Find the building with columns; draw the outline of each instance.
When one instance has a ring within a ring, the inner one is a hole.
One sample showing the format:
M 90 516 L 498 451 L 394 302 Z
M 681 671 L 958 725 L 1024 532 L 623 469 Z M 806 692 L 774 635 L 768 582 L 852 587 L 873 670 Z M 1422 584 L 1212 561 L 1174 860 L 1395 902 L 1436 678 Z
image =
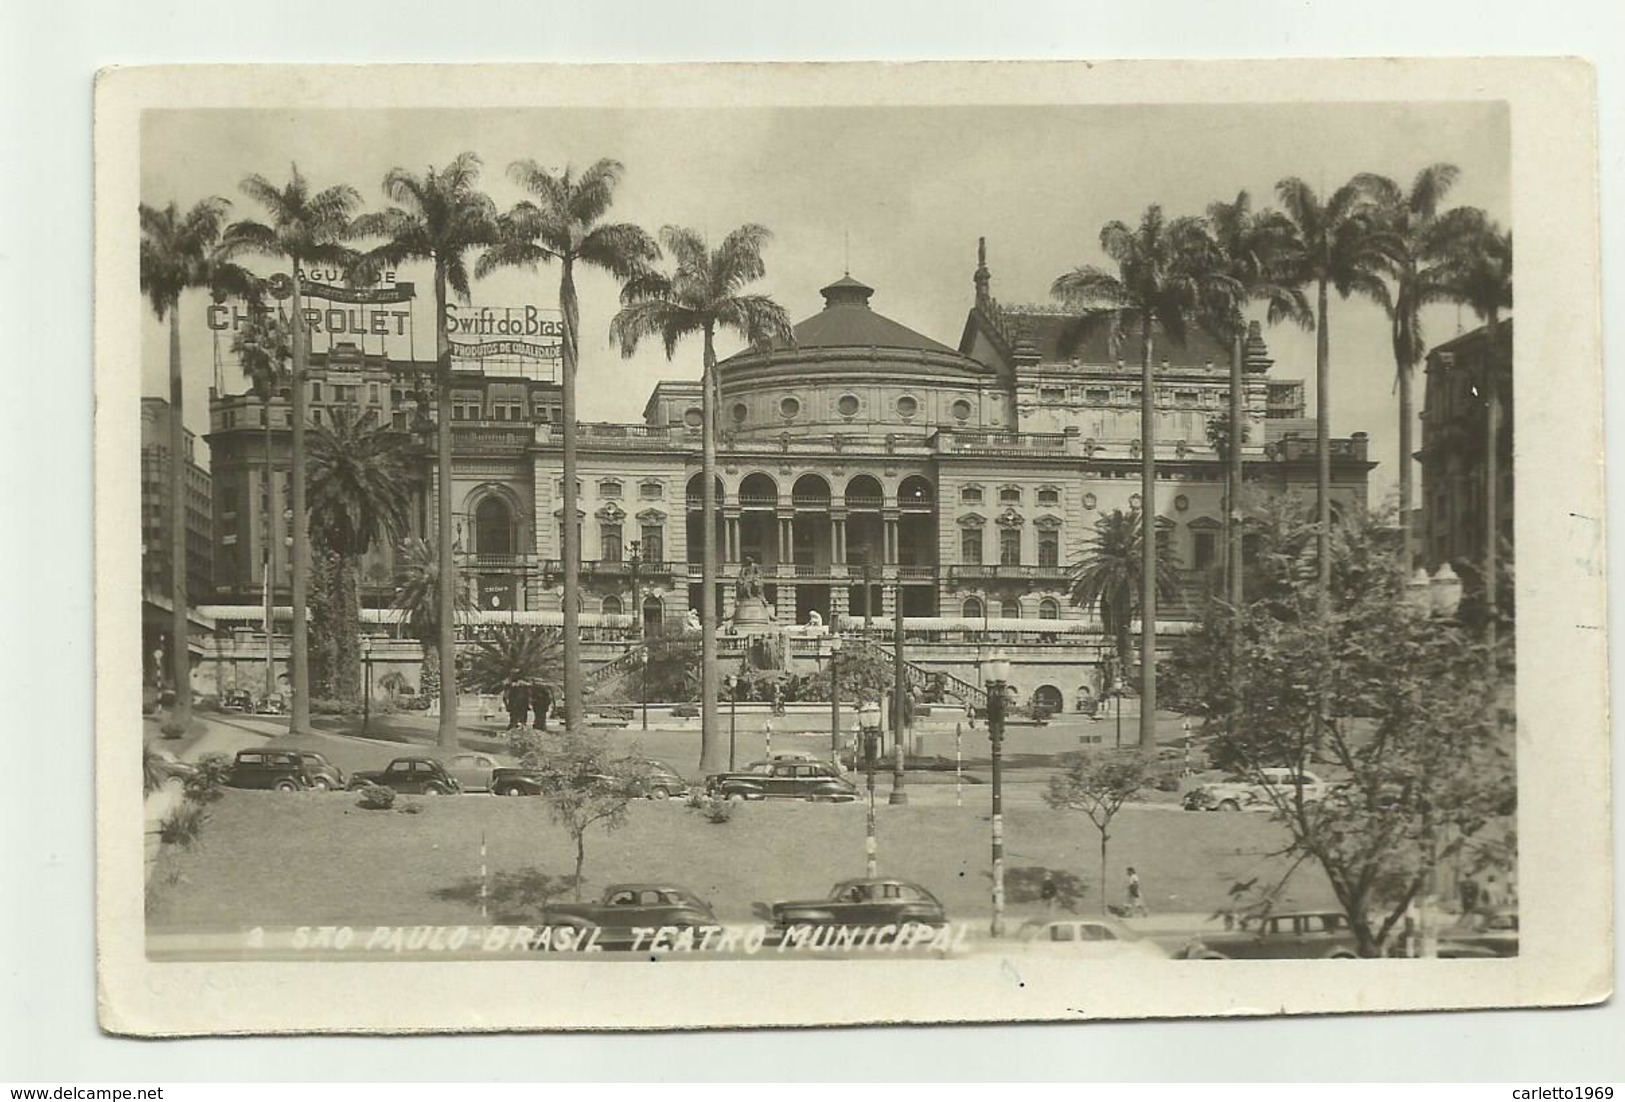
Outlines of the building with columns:
M 1189 621 L 1204 588 L 1217 584 L 1223 556 L 1225 474 L 1207 427 L 1228 405 L 1229 351 L 1194 328 L 1182 345 L 1157 332 L 1157 492 L 1151 504 L 1140 501 L 1140 377 L 1137 345 L 1054 307 L 1001 304 L 994 297 L 984 249 L 979 251 L 969 312 L 956 345 L 945 344 L 875 310 L 884 294 L 847 274 L 822 289 L 823 307 L 794 326 L 794 344 L 736 354 L 719 363 L 716 539 L 722 560 L 719 608 L 732 614 L 735 578 L 747 561 L 756 564 L 779 623 L 805 623 L 815 611 L 825 624 L 891 617 L 899 599 L 906 619 L 981 622 L 984 631 L 1049 620 L 1072 641 L 1054 660 L 1073 667 L 1098 663 L 1100 646 L 1093 611 L 1071 604 L 1068 569 L 1083 559 L 1101 517 L 1149 504 L 1180 563 L 1181 596 L 1159 610 L 1159 622 Z M 581 423 L 578 436 L 582 601 L 592 623 L 648 632 L 682 622 L 700 605 L 702 412 L 698 380 L 669 380 L 655 385 L 639 423 Z M 454 503 L 460 566 L 482 611 L 555 615 L 561 607 L 563 511 L 557 388 L 551 380 L 491 375 L 462 363 L 454 375 Z M 1245 466 L 1249 482 L 1277 492 L 1315 493 L 1315 425 L 1304 415 L 1303 382 L 1279 377 L 1257 326 L 1246 341 Z M 422 392 L 434 365 L 390 360 L 340 344 L 311 365 L 313 417 L 334 401 L 360 402 L 422 439 L 416 521 L 424 532 L 433 512 L 432 412 Z M 221 602 L 258 600 L 255 518 L 228 514 L 220 487 L 240 481 L 239 502 L 263 485 L 265 445 L 257 398 L 213 396 L 216 503 L 216 580 Z M 1364 505 L 1369 470 L 1364 433 L 1333 441 L 1333 504 Z M 387 605 L 392 571 L 387 550 L 367 570 L 370 603 Z M 285 463 L 287 411 L 282 399 L 273 402 L 272 463 Z M 234 553 L 223 541 L 239 532 Z

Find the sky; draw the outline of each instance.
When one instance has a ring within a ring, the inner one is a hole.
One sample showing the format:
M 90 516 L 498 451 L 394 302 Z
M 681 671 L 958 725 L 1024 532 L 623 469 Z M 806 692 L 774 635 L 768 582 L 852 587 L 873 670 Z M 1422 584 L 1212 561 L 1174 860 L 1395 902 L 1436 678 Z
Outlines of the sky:
M 502 209 L 525 197 L 506 170 L 521 157 L 555 168 L 613 157 L 626 166 L 611 217 L 654 229 L 669 224 L 691 227 L 715 240 L 747 221 L 772 230 L 760 292 L 771 294 L 797 322 L 823 307 L 818 289 L 847 272 L 876 288 L 873 309 L 944 343 L 956 345 L 972 300 L 977 237 L 986 237 L 993 295 L 1005 303 L 1045 302 L 1054 277 L 1082 263 L 1104 264 L 1098 232 L 1111 219 L 1134 223 L 1151 202 L 1172 216 L 1195 214 L 1246 189 L 1258 207 L 1272 203 L 1276 181 L 1295 174 L 1323 193 L 1368 170 L 1407 184 L 1424 166 L 1447 161 L 1462 170 L 1446 204 L 1479 206 L 1506 225 L 1511 211 L 1509 117 L 1501 102 L 1346 103 L 1258 105 L 625 109 L 611 108 L 227 110 L 148 111 L 143 119 L 141 197 L 149 205 L 227 197 L 235 219 L 264 217 L 238 186 L 252 172 L 282 183 L 295 162 L 315 187 L 349 182 L 371 210 L 386 206 L 380 180 L 395 165 L 417 173 L 473 149 L 484 161 L 483 187 Z M 1378 506 L 1397 484 L 1397 399 L 1386 321 L 1378 306 L 1334 299 L 1330 320 L 1334 436 L 1368 431 L 1374 459 L 1369 501 Z M 700 347 L 683 344 L 669 363 L 657 341 L 628 361 L 607 340 L 619 288 L 606 274 L 578 274 L 582 328 L 581 418 L 638 421 L 650 388 L 660 378 L 699 378 Z M 188 427 L 204 432 L 215 355 L 201 293 L 181 303 Z M 557 307 L 557 270 L 504 271 L 474 284 L 473 305 Z M 1304 378 L 1314 404 L 1314 335 L 1286 326 L 1266 329 L 1277 378 Z M 167 395 L 166 330 L 148 313 L 143 324 L 142 393 Z M 426 292 L 413 310 L 418 355 L 434 347 L 429 272 L 406 265 L 398 275 Z M 1430 345 L 1477 324 L 1471 313 L 1441 305 L 1423 315 Z M 232 393 L 244 387 L 222 337 L 225 387 Z M 739 347 L 724 339 L 719 355 Z

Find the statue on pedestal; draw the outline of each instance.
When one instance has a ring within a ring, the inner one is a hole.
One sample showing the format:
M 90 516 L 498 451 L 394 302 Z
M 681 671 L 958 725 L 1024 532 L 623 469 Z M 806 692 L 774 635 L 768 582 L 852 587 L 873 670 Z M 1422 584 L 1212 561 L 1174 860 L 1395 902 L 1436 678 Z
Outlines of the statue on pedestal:
M 737 632 L 748 634 L 767 630 L 773 623 L 774 615 L 765 598 L 760 569 L 753 559 L 747 558 L 735 582 L 735 606 L 731 620 L 732 627 Z

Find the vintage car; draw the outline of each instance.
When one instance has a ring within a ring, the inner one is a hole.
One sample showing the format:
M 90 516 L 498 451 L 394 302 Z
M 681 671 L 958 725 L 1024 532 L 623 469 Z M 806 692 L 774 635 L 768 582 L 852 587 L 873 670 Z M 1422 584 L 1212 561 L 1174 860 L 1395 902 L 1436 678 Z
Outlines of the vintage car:
M 301 754 L 294 750 L 244 749 L 236 753 L 225 783 L 230 787 L 248 789 L 266 789 L 289 792 L 312 788 L 313 780 Z
M 834 765 L 818 762 L 772 760 L 752 763 L 742 771 L 712 775 L 706 778 L 705 792 L 713 796 L 733 800 L 794 799 L 818 802 L 846 802 L 858 799 L 858 790 Z
M 876 926 L 912 923 L 939 926 L 948 922 L 945 910 L 935 896 L 925 888 L 909 881 L 892 878 L 861 878 L 842 881 L 834 885 L 825 899 L 806 901 L 782 901 L 773 903 L 767 908 L 773 922 L 782 930 L 795 926 Z
M 1016 942 L 1025 952 L 1051 954 L 1072 959 L 1168 959 L 1169 953 L 1151 940 L 1115 921 L 1101 918 L 1068 918 L 1046 919 L 1035 918 L 1024 922 L 1016 931 Z M 997 942 L 1000 952 L 1006 951 L 1011 947 L 1005 942 Z
M 372 783 L 388 787 L 401 794 L 436 795 L 457 794 L 462 788 L 438 760 L 425 757 L 404 757 L 393 759 L 384 770 L 359 771 L 351 775 L 348 787 L 354 791 Z
M 253 697 L 247 690 L 233 689 L 225 692 L 221 698 L 220 706 L 223 711 L 243 712 L 251 712 L 253 708 Z
M 1185 945 L 1175 956 L 1181 959 L 1354 959 L 1358 957 L 1356 938 L 1344 913 L 1336 911 L 1278 912 L 1245 917 L 1237 928 L 1202 934 Z
M 1255 778 L 1233 777 L 1199 786 L 1187 794 L 1181 804 L 1186 810 L 1251 811 L 1274 811 L 1278 800 L 1290 803 L 1295 788 L 1301 791 L 1303 800 L 1308 804 L 1322 799 L 1334 788 L 1312 772 L 1287 767 L 1267 767 L 1259 770 Z
M 346 779 L 342 770 L 327 759 L 320 753 L 312 751 L 299 751 L 299 755 L 303 760 L 312 782 L 312 786 L 318 790 L 342 790 L 346 784 Z
M 569 778 L 575 786 L 602 785 L 623 792 L 630 797 L 662 800 L 687 796 L 689 792 L 688 782 L 673 767 L 656 759 L 627 757 L 611 763 L 612 773 L 579 772 Z M 565 776 L 560 771 L 537 765 L 500 767 L 493 770 L 489 783 L 491 793 L 502 796 L 540 795 L 549 783 L 556 783 Z
M 469 752 L 454 755 L 445 762 L 446 769 L 458 782 L 464 791 L 489 791 L 494 773 L 503 763 L 492 754 Z
M 596 943 L 602 948 L 613 950 L 631 948 L 639 930 L 650 931 L 660 928 L 681 929 L 718 925 L 712 906 L 685 888 L 661 882 L 610 884 L 595 903 L 551 903 L 544 908 L 540 920 L 543 925 L 596 929 Z

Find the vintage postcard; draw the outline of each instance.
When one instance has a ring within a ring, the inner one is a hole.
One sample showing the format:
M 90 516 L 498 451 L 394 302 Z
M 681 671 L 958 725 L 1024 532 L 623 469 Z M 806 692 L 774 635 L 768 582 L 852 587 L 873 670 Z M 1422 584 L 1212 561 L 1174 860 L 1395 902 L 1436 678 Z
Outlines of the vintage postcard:
M 119 1034 L 690 1028 L 1279 1014 L 1586 1004 L 1609 998 L 1613 976 L 1594 78 L 1575 60 L 110 69 L 95 89 L 99 1020 Z

